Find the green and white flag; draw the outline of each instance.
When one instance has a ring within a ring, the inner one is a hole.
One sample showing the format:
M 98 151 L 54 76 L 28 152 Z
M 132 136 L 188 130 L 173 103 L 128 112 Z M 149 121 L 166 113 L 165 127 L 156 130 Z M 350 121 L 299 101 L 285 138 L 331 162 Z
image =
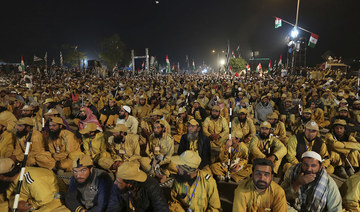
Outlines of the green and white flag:
M 280 28 L 282 25 L 282 19 L 281 19 L 277 17 L 275 17 L 275 28 Z
M 170 72 L 170 64 L 169 59 L 167 54 L 166 57 L 166 68 L 167 72 Z
M 262 68 L 261 63 L 259 63 L 256 69 L 257 74 L 260 70 L 262 70 Z
M 319 38 L 319 36 L 313 33 L 312 32 L 309 40 L 308 45 L 309 46 L 311 47 L 314 48 Z

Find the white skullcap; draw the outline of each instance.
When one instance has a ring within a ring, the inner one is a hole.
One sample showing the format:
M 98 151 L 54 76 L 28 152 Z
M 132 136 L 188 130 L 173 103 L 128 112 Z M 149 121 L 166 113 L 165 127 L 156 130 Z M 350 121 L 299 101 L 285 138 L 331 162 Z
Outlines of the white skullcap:
M 306 158 L 304 157 L 308 158 L 312 158 L 316 159 L 320 162 L 324 162 L 323 161 L 321 157 L 317 152 L 311 151 L 307 151 L 303 153 L 301 158 Z
M 130 113 L 131 112 L 131 108 L 128 106 L 124 106 L 122 107 L 126 112 Z

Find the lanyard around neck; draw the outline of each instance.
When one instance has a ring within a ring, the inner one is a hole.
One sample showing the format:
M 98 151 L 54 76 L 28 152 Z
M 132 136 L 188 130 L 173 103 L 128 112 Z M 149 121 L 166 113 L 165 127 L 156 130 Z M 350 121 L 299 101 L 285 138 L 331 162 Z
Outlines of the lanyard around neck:
M 197 185 L 199 181 L 200 176 L 200 172 L 199 171 L 197 180 L 195 186 L 195 187 L 190 198 L 188 195 L 188 190 L 186 185 L 186 196 L 188 197 L 189 201 L 189 207 L 190 209 L 192 199 L 193 199 L 194 194 L 197 187 Z

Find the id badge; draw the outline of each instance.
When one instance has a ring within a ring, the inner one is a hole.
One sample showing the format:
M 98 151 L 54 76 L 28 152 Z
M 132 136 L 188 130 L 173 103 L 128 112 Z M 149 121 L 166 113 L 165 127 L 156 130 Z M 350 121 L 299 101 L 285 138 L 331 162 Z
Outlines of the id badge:
M 56 149 L 56 153 L 60 153 L 60 147 L 57 146 Z
M 119 152 L 119 154 L 123 155 L 124 154 L 127 152 L 123 149 L 120 149 Z
M 160 147 L 158 146 L 156 146 L 154 150 L 154 151 L 159 152 L 160 152 Z

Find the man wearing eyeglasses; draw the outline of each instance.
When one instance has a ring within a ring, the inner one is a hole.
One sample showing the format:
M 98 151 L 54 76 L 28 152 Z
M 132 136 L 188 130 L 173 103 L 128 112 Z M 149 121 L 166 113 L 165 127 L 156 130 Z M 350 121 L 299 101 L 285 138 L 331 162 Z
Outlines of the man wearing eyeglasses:
M 109 200 L 112 186 L 112 181 L 109 175 L 104 171 L 93 167 L 93 163 L 89 155 L 82 155 L 73 160 L 73 176 L 71 179 L 69 187 L 65 197 L 65 203 L 68 208 L 72 211 L 80 212 L 91 211 L 105 211 Z

